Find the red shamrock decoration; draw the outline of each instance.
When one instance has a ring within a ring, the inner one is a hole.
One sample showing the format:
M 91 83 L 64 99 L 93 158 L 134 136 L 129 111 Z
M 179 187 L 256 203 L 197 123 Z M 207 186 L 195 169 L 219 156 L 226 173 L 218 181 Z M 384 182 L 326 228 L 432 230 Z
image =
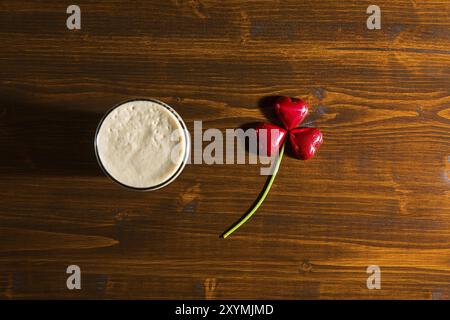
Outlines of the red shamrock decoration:
M 269 156 L 275 155 L 279 150 L 279 155 L 272 174 L 258 201 L 242 219 L 221 236 L 225 238 L 235 231 L 249 219 L 262 203 L 267 195 L 278 171 L 284 151 L 286 135 L 288 134 L 293 153 L 295 157 L 303 160 L 307 160 L 314 156 L 323 141 L 322 133 L 317 128 L 296 128 L 304 119 L 308 113 L 308 107 L 305 101 L 298 99 L 283 96 L 277 99 L 274 106 L 276 114 L 284 126 L 284 128 L 268 123 L 262 123 L 257 125 L 256 130 L 260 151 Z
M 267 141 L 267 145 L 260 145 L 260 149 L 269 156 L 276 153 L 284 142 L 286 134 L 289 134 L 289 139 L 295 156 L 300 159 L 307 160 L 313 156 L 323 141 L 322 133 L 317 128 L 296 128 L 304 119 L 308 113 L 308 107 L 305 101 L 299 99 L 287 97 L 279 97 L 275 103 L 275 110 L 278 117 L 286 128 L 282 128 L 272 124 L 266 123 L 259 124 L 256 129 L 260 144 L 264 144 L 264 141 Z M 261 137 L 261 129 L 265 129 L 267 133 L 265 139 Z

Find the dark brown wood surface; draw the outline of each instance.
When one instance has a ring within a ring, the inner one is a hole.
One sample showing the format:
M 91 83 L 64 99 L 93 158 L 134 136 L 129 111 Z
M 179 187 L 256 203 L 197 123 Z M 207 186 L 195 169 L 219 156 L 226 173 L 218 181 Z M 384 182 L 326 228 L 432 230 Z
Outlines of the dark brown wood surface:
M 391 298 L 449 299 L 450 289 L 450 2 L 429 0 L 327 1 L 205 1 L 201 0 L 145 1 L 77 1 L 82 13 L 82 30 L 70 31 L 66 28 L 66 1 L 33 1 L 1 0 L 0 11 L 0 298 L 133 298 L 216 299 L 264 298 L 268 299 Z M 286 156 L 269 196 L 253 219 L 226 241 L 218 236 L 248 209 L 264 185 L 266 177 L 259 175 L 259 165 L 189 165 L 175 182 L 156 192 L 139 193 L 122 189 L 103 175 L 95 160 L 93 143 L 96 126 L 105 111 L 122 100 L 138 97 L 153 97 L 164 101 L 179 111 L 192 131 L 194 120 L 203 120 L 203 128 L 237 128 L 253 122 L 273 119 L 269 104 L 272 96 L 287 95 L 307 98 L 312 110 L 305 122 L 321 129 L 326 139 L 316 158 L 306 163 Z M 66 267 L 71 264 L 79 265 L 82 271 L 82 291 L 66 289 Z M 366 8 L 372 3 L 382 7 L 382 29 L 370 31 L 366 26 Z M 381 290 L 367 290 L 367 266 L 379 265 L 382 272 Z

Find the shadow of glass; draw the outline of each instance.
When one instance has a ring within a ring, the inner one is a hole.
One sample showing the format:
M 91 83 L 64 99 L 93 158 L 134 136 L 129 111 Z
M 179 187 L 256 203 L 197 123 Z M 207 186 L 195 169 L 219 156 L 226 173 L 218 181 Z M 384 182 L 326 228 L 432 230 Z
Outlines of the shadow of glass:
M 68 110 L 62 106 L 58 108 L 15 101 L 1 101 L 0 106 L 0 155 L 0 175 L 21 175 L 25 174 L 40 175 L 63 175 L 96 176 L 103 175 L 97 163 L 94 150 L 94 139 L 96 128 L 103 114 L 89 112 Z

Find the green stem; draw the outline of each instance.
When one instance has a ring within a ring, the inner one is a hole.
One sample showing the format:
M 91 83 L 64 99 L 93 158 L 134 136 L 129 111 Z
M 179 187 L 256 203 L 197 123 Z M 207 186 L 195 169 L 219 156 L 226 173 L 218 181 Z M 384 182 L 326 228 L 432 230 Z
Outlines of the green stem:
M 250 210 L 246 215 L 241 218 L 241 220 L 227 230 L 221 237 L 226 238 L 230 235 L 251 218 L 251 217 L 257 210 L 263 202 L 268 194 L 271 187 L 279 169 L 282 158 L 284 153 L 285 143 L 283 143 L 277 161 L 275 165 L 274 170 L 259 199 L 257 202 Z

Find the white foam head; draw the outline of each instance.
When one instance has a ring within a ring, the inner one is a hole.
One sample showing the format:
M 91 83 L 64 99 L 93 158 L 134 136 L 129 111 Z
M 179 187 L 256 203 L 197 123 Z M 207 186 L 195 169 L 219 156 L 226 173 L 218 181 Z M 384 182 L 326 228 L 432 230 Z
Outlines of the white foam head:
M 113 180 L 127 187 L 143 190 L 153 190 L 163 187 L 175 179 L 181 172 L 186 162 L 189 151 L 189 135 L 182 119 L 171 107 L 157 100 L 133 100 L 121 104 L 115 107 L 107 113 L 100 123 L 97 131 L 95 144 L 97 157 L 102 168 Z

